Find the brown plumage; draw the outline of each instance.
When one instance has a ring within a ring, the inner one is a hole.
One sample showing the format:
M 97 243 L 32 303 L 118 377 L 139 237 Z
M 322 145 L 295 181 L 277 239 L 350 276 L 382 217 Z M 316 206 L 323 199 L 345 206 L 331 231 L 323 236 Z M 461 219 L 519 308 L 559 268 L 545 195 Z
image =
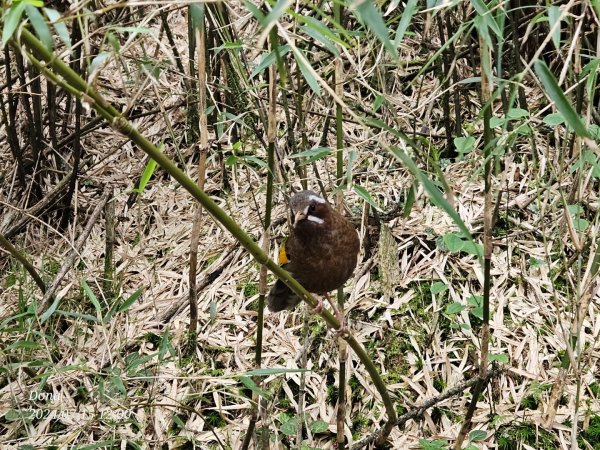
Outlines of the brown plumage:
M 322 198 L 311 191 L 301 191 L 293 196 L 290 200 L 292 227 L 290 235 L 285 244 L 285 254 L 289 262 L 283 266 L 289 272 L 311 293 L 325 294 L 342 286 L 351 275 L 356 265 L 359 248 L 359 239 L 353 224 L 335 210 Z M 267 303 L 270 311 L 276 312 L 286 309 L 292 309 L 302 300 L 278 279 L 268 295 Z

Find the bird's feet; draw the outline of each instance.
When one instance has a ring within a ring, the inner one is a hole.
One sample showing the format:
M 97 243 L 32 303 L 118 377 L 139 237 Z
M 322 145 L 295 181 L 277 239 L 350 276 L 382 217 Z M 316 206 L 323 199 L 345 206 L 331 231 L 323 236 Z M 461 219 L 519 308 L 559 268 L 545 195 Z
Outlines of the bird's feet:
M 338 304 L 327 296 L 327 298 L 332 307 L 335 316 L 339 323 L 339 327 L 337 331 L 338 336 L 343 338 L 348 335 L 348 330 L 345 318 L 343 313 L 340 308 Z
M 323 300 L 321 296 L 319 295 L 313 294 L 313 297 L 317 299 L 318 302 L 317 305 L 310 311 L 315 314 L 320 314 L 323 310 Z
M 348 330 L 344 316 L 342 312 L 336 302 L 330 297 L 329 292 L 323 295 L 327 300 L 331 306 L 334 314 L 339 323 L 339 327 L 337 331 L 338 336 L 343 337 L 348 334 Z M 314 307 L 312 311 L 313 313 L 320 314 L 323 310 L 323 299 L 321 295 L 313 295 L 318 300 L 318 304 Z

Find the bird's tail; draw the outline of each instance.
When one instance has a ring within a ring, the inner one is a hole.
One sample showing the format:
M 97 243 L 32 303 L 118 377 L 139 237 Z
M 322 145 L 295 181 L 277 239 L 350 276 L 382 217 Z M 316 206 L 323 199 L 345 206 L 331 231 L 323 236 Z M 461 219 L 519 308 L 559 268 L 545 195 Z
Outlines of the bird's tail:
M 286 309 L 293 310 L 297 304 L 301 302 L 301 299 L 286 285 L 282 281 L 278 279 L 270 291 L 267 300 L 267 306 L 271 312 L 278 312 Z

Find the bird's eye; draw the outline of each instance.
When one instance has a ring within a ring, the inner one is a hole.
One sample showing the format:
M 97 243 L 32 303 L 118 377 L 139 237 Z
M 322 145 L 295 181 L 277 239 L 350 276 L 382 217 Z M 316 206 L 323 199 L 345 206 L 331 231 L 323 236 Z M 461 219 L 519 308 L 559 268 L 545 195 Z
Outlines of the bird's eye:
M 309 212 L 314 212 L 316 210 L 316 206 L 313 204 L 312 203 L 309 207 Z

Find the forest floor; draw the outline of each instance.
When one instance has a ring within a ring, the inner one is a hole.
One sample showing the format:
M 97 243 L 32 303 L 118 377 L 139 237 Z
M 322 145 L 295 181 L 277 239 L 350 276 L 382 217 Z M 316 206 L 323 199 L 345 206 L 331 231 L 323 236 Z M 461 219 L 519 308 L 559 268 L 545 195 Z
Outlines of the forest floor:
M 199 293 L 197 346 L 190 353 L 188 344 L 190 235 L 197 205 L 192 196 L 158 168 L 145 191 L 128 204 L 133 184 L 145 168 L 146 156 L 116 132 L 101 127 L 83 138 L 87 163 L 77 185 L 75 222 L 62 231 L 34 219 L 13 241 L 44 275 L 45 282 L 51 282 L 106 187 L 113 189 L 117 219 L 115 256 L 118 298 L 108 299 L 101 295 L 106 232 L 104 218 L 99 218 L 59 290 L 60 304 L 45 322 L 27 309 L 40 294 L 20 266 L 0 253 L 0 339 L 4 342 L 0 358 L 0 447 L 100 444 L 136 448 L 241 448 L 253 407 L 247 374 L 255 368 L 259 266 L 225 229 L 204 212 L 201 217 L 198 280 L 206 280 Z M 590 266 L 565 263 L 563 248 L 572 248 L 573 230 L 566 225 L 564 209 L 557 202 L 571 174 L 556 179 L 557 156 L 539 133 L 537 161 L 533 165 L 526 147 L 502 157 L 502 168 L 492 180 L 499 205 L 491 258 L 491 337 L 489 354 L 505 370 L 493 379 L 477 404 L 471 437 L 473 448 L 568 449 L 577 437 L 600 449 L 600 350 L 600 298 L 596 290 L 587 300 L 577 340 L 578 366 L 560 372 L 583 293 L 574 286 L 590 286 Z M 463 246 L 455 223 L 418 187 L 408 216 L 401 215 L 414 179 L 393 156 L 377 144 L 383 137 L 353 124 L 345 124 L 346 152 L 353 155 L 351 181 L 366 190 L 380 207 L 377 215 L 352 188 L 343 191 L 346 214 L 355 222 L 362 242 L 358 266 L 345 288 L 345 310 L 351 332 L 376 363 L 401 414 L 477 375 L 481 339 L 483 267 L 478 259 Z M 268 430 L 278 449 L 295 442 L 300 385 L 304 384 L 305 448 L 334 448 L 339 353 L 337 335 L 302 304 L 292 312 L 265 313 L 262 368 L 277 369 L 261 378 L 266 401 Z M 262 238 L 265 198 L 265 168 L 248 160 L 223 166 L 224 157 L 210 151 L 205 191 L 258 242 Z M 439 402 L 389 436 L 392 448 L 441 448 L 457 436 L 471 398 L 467 391 Z M 478 242 L 482 242 L 484 203 L 481 153 L 476 151 L 441 168 L 453 195 L 448 197 Z M 346 435 L 350 446 L 379 428 L 386 417 L 381 399 L 360 360 L 349 350 Z M 286 197 L 292 189 L 277 181 L 273 219 L 280 219 L 272 232 L 269 253 L 273 258 L 288 231 Z M 197 157 L 192 146 L 166 145 L 165 150 L 190 174 L 196 173 Z M 185 132 L 185 119 L 172 106 L 181 101 L 180 92 L 173 91 L 160 102 L 171 114 L 172 136 Z M 11 198 L 12 158 L 7 145 L 0 146 L 0 166 L 4 201 Z M 136 120 L 135 125 L 154 142 L 164 139 L 166 124 L 152 115 Z M 329 199 L 333 202 L 335 163 L 332 158 L 315 163 Z M 417 113 L 417 92 L 398 100 L 400 115 Z M 101 319 L 115 302 L 124 302 L 140 289 L 141 295 L 105 322 Z M 266 160 L 265 151 L 253 141 L 243 144 L 244 153 Z M 284 157 L 279 166 L 299 189 L 291 158 Z M 118 85 L 118 76 L 106 72 L 100 85 Z M 318 191 L 316 171 L 308 167 L 308 186 Z M 309 122 L 309 135 L 318 143 L 320 124 Z M 589 185 L 583 197 L 596 206 L 599 198 Z M 538 181 L 553 179 L 541 192 Z M 562 379 L 558 395 L 551 390 Z M 304 354 L 307 372 L 300 370 Z

